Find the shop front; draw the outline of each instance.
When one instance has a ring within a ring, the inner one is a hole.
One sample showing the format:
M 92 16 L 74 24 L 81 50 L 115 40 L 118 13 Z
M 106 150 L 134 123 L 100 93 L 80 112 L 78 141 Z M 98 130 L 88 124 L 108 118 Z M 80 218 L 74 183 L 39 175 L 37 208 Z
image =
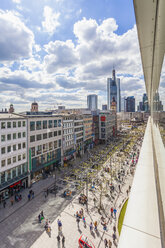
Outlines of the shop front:
M 73 159 L 74 159 L 74 155 L 76 151 L 77 150 L 73 150 L 69 151 L 66 151 L 64 157 L 64 167 L 67 167 L 68 166 L 70 161 Z

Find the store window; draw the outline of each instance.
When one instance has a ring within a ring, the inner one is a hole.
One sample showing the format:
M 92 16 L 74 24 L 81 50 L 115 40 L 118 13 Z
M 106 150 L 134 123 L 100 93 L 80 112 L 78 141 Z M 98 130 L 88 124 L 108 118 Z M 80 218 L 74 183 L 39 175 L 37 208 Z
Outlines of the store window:
M 7 122 L 7 128 L 11 128 L 11 122 Z
M 11 152 L 11 146 L 9 146 L 8 145 L 7 150 L 8 153 Z
M 49 120 L 49 128 L 52 128 L 52 120 Z
M 1 129 L 5 129 L 6 125 L 5 126 L 5 122 L 1 122 Z
M 18 121 L 18 127 L 21 127 L 21 121 Z
M 8 141 L 11 140 L 11 134 L 9 134 L 8 133 L 7 138 Z
M 10 165 L 11 163 L 11 158 L 8 158 L 7 160 L 7 164 Z
M 2 160 L 1 163 L 1 167 L 4 167 L 6 164 L 6 160 Z
M 18 176 L 22 175 L 21 174 L 21 165 L 19 165 L 18 168 Z
M 5 154 L 6 150 L 5 146 L 4 148 L 3 146 L 1 149 L 1 154 Z
M 38 145 L 36 150 L 37 154 L 38 155 L 42 153 L 42 146 L 40 145 Z
M 47 121 L 44 120 L 43 123 L 43 129 L 47 129 Z
M 35 140 L 35 135 L 31 136 L 30 137 L 30 142 L 34 142 Z
M 1 142 L 4 142 L 5 140 L 5 135 L 1 135 Z
M 12 177 L 15 178 L 16 176 L 16 168 L 13 168 L 12 171 Z
M 26 163 L 22 165 L 22 172 L 23 174 L 27 172 L 27 164 Z
M 7 173 L 7 181 L 11 180 L 11 170 L 9 170 L 5 173 Z
M 16 122 L 13 122 L 13 128 L 16 128 Z
M 30 131 L 34 131 L 35 129 L 35 123 L 36 122 L 32 121 L 30 123 Z
M 57 120 L 54 120 L 54 127 L 57 127 Z
M 36 124 L 36 130 L 41 130 L 41 121 L 37 121 Z
M 13 139 L 16 139 L 16 133 L 13 133 Z

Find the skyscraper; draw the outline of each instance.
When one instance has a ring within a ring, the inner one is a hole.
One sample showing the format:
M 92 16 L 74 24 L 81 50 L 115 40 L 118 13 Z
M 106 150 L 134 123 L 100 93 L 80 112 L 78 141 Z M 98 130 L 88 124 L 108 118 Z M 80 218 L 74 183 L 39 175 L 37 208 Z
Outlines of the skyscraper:
M 131 97 L 127 97 L 126 100 L 126 112 L 135 112 L 135 100 L 134 96 L 129 96 Z
M 121 103 L 120 86 L 120 79 L 118 78 L 116 78 L 115 71 L 113 68 L 112 73 L 112 78 L 107 78 L 107 101 L 108 109 L 110 109 L 111 103 L 113 99 L 114 98 L 117 103 L 117 112 L 120 112 L 121 110 Z
M 97 110 L 98 108 L 98 96 L 95 94 L 91 94 L 93 95 L 88 95 L 87 98 L 87 105 L 88 109 L 93 110 Z

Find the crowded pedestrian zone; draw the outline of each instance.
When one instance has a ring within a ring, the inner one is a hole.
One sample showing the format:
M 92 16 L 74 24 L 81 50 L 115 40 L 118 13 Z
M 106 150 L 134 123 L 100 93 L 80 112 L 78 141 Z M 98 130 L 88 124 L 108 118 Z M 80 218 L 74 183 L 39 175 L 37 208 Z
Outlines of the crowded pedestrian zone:
M 56 185 L 65 185 L 65 186 L 56 197 L 62 197 L 69 203 L 66 207 L 62 209 L 56 218 L 48 218 L 48 213 L 41 211 L 38 215 L 38 225 L 43 231 L 43 232 L 30 248 L 59 247 L 74 248 L 81 247 L 94 248 L 113 247 L 117 247 L 122 224 L 122 219 L 120 215 L 124 205 L 129 199 L 134 173 L 137 165 L 144 134 L 145 126 L 143 125 L 122 135 L 122 139 L 118 138 L 112 143 L 106 144 L 103 149 L 96 149 L 88 152 L 87 161 L 79 161 L 78 165 L 74 162 L 69 166 L 72 168 Z M 53 209 L 55 206 L 51 205 Z

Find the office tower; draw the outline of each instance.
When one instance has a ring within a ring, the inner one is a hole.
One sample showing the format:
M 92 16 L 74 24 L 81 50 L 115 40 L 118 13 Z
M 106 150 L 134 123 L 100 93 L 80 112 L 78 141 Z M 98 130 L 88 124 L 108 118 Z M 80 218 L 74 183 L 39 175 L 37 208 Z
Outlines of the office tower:
M 107 99 L 108 111 L 110 108 L 113 97 L 117 103 L 117 112 L 120 112 L 121 110 L 121 103 L 120 86 L 120 79 L 118 78 L 116 78 L 115 71 L 113 68 L 112 73 L 112 78 L 108 78 L 107 81 Z
M 135 100 L 134 96 L 129 96 L 131 97 L 127 97 L 126 100 L 126 112 L 135 112 Z
M 102 106 L 102 110 L 107 110 L 107 104 L 103 104 Z
M 121 110 L 122 112 L 126 112 L 126 97 L 122 97 L 121 100 Z
M 95 94 L 91 94 L 93 95 L 88 95 L 87 98 L 87 105 L 88 109 L 93 110 L 97 110 L 98 108 L 98 96 Z
M 139 102 L 138 111 L 150 112 L 149 111 L 149 107 L 147 94 L 145 93 L 144 93 L 142 98 L 142 102 Z

